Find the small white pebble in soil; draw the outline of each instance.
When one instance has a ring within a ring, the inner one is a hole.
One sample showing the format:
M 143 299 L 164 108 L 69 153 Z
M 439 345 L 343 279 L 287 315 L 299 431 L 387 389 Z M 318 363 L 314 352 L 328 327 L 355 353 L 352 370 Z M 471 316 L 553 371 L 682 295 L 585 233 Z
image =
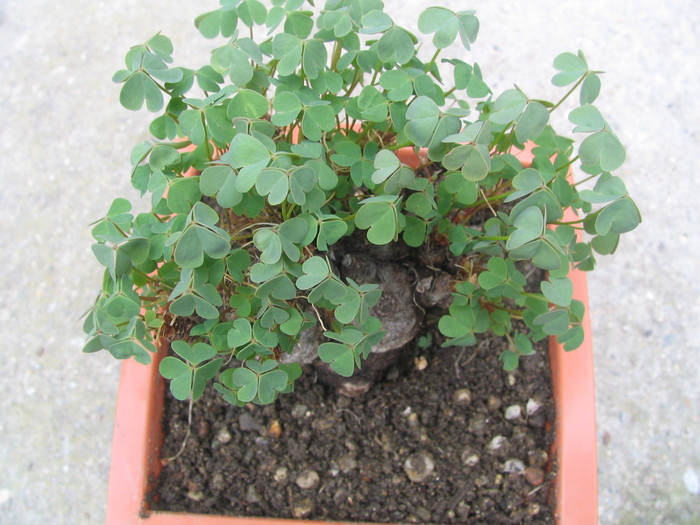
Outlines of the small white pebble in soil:
M 407 416 L 411 414 L 412 412 L 412 408 L 409 406 L 402 411 L 402 415 L 405 416 Z
M 303 518 L 309 515 L 314 509 L 314 505 L 313 501 L 309 498 L 305 498 L 298 501 L 292 502 L 292 513 L 294 518 L 298 519 Z
M 274 480 L 279 483 L 279 482 L 283 482 L 287 480 L 288 476 L 288 469 L 285 467 L 279 467 L 275 472 L 274 476 Z
M 504 446 L 506 442 L 506 438 L 504 436 L 498 435 L 493 438 L 489 443 L 487 447 L 489 451 L 496 451 L 503 447 Z
M 428 362 L 426 358 L 422 356 L 418 356 L 420 357 L 415 358 L 414 362 L 416 367 L 419 371 L 422 371 L 426 369 L 428 365 Z
M 232 440 L 232 436 L 229 431 L 225 428 L 222 428 L 216 435 L 215 440 L 220 444 L 224 444 L 228 443 Z
M 503 470 L 507 473 L 517 473 L 517 474 L 525 472 L 525 465 L 521 460 L 517 459 L 510 459 L 505 462 Z
M 521 414 L 521 407 L 518 405 L 512 405 L 508 407 L 507 407 L 505 411 L 505 418 L 509 420 L 513 420 L 519 418 Z
M 534 399 L 530 398 L 527 402 L 526 407 L 526 412 L 528 416 L 530 416 L 534 414 L 541 408 L 541 404 L 537 401 Z
M 463 460 L 464 465 L 470 467 L 476 466 L 479 462 L 480 461 L 480 457 L 476 454 L 472 454 L 468 456 Z
M 313 470 L 306 470 L 296 478 L 296 484 L 302 489 L 313 489 L 319 486 L 320 480 L 319 474 Z
M 514 386 L 516 382 L 516 379 L 514 375 L 512 374 L 508 374 L 507 377 L 507 382 L 510 387 Z
M 419 483 L 427 479 L 432 473 L 435 467 L 433 459 L 431 455 L 425 452 L 420 451 L 408 457 L 404 463 L 404 470 L 409 479 L 413 482 Z
M 455 391 L 453 395 L 453 399 L 455 404 L 464 406 L 469 404 L 472 400 L 472 396 L 470 390 L 465 388 L 463 388 Z

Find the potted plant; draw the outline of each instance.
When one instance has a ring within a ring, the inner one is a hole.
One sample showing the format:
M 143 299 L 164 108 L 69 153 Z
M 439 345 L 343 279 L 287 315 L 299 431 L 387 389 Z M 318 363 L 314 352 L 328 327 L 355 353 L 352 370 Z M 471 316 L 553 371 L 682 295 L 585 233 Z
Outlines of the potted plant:
M 425 55 L 417 37 L 394 22 L 378 1 L 333 1 L 318 9 L 301 1 L 276 2 L 269 8 L 257 0 L 222 1 L 221 6 L 194 21 L 204 37 L 226 39 L 212 52 L 211 63 L 196 69 L 172 66 L 170 39 L 160 33 L 126 53 L 126 68 L 116 73 L 122 106 L 160 113 L 149 127 L 154 140 L 138 144 L 131 153 L 133 186 L 150 197 L 151 211 L 133 216 L 129 201 L 117 198 L 93 228 L 95 257 L 106 267 L 102 290 L 86 318 L 86 353 L 105 349 L 124 362 L 124 372 L 141 376 L 143 384 L 120 388 L 118 413 L 142 422 L 136 431 L 116 423 L 113 465 L 134 481 L 110 489 L 110 497 L 124 491 L 132 503 L 109 511 L 113 523 L 136 522 L 135 504 L 146 517 L 143 492 L 158 466 L 151 454 L 158 449 L 160 431 L 151 414 L 162 402 L 163 375 L 173 396 L 192 405 L 210 383 L 231 405 L 268 404 L 293 391 L 304 366 L 313 366 L 347 395 L 358 395 L 370 387 L 374 370 L 401 359 L 402 349 L 432 323 L 442 347 L 474 345 L 478 335 L 490 331 L 508 342 L 500 357 L 504 370 L 513 370 L 533 352 L 533 342 L 556 337 L 553 359 L 592 370 L 583 290 L 572 282 L 595 266 L 595 255 L 615 252 L 620 235 L 635 228 L 642 219 L 622 180 L 611 173 L 624 163 L 625 150 L 594 103 L 600 91 L 600 72 L 590 69 L 583 54 L 562 53 L 555 60 L 554 85 L 568 88 L 556 104 L 535 98 L 516 87 L 494 95 L 484 81 L 479 66 L 445 52 L 456 41 L 468 50 L 480 29 L 474 13 L 429 6 L 417 20 L 434 51 Z M 580 103 L 568 115 L 579 142 L 558 134 L 549 116 L 574 94 Z M 555 372 L 556 395 L 569 389 L 588 397 L 588 414 L 592 417 L 592 379 L 567 379 Z M 574 431 L 595 439 L 594 430 L 572 430 L 559 413 L 560 474 L 570 466 L 561 437 Z M 524 276 L 526 266 L 548 272 L 533 291 Z M 586 178 L 576 183 L 568 177 L 572 166 L 578 166 Z M 152 512 L 147 523 L 160 523 L 171 515 Z M 580 491 L 560 489 L 559 505 Z M 150 451 L 134 452 L 136 443 L 152 441 Z M 124 459 L 136 453 L 138 466 Z M 587 468 L 595 486 L 595 465 Z M 200 516 L 182 522 L 206 523 Z

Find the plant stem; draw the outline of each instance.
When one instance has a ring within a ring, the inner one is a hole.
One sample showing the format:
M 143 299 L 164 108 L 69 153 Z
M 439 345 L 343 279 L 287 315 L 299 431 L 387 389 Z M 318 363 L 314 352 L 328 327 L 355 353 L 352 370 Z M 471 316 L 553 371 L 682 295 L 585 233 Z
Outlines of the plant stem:
M 585 73 L 565 95 L 552 107 L 549 110 L 550 113 L 554 112 L 581 84 L 588 76 L 589 72 Z
M 507 236 L 482 236 L 480 237 L 476 237 L 477 239 L 489 241 L 493 241 L 506 240 L 506 241 L 510 238 Z
M 426 73 L 430 71 L 435 63 L 435 62 L 441 51 L 442 50 L 438 48 L 433 55 L 430 60 L 425 69 Z

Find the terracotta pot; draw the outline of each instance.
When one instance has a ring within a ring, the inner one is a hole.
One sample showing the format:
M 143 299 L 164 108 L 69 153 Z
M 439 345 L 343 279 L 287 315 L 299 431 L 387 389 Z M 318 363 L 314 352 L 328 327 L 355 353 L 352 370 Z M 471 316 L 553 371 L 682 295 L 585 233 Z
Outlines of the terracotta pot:
M 144 366 L 132 360 L 125 361 L 122 365 L 115 420 L 108 496 L 107 525 L 255 525 L 289 525 L 291 520 L 263 518 L 245 518 L 149 511 L 146 497 L 160 471 L 160 450 L 163 439 L 161 421 L 164 399 L 164 381 L 159 375 L 158 364 L 167 351 L 161 347 L 150 365 Z M 569 276 L 574 286 L 574 297 L 586 305 L 586 313 L 583 323 L 586 335 L 583 344 L 573 352 L 565 352 L 554 337 L 550 339 L 550 357 L 556 412 L 554 451 L 557 465 L 555 518 L 559 525 L 592 525 L 597 523 L 597 460 L 593 363 L 586 277 L 584 272 L 574 270 Z M 402 161 L 408 164 L 420 163 L 412 150 L 398 154 Z M 530 147 L 517 155 L 525 163 L 530 163 Z M 564 220 L 573 220 L 573 214 L 568 210 Z M 325 522 L 304 521 L 309 524 Z

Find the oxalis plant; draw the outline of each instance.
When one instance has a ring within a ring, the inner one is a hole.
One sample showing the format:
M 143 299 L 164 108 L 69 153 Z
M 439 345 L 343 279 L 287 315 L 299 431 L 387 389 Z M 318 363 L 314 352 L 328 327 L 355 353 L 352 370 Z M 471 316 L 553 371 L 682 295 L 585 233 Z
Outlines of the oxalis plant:
M 126 66 L 113 77 L 121 86 L 120 102 L 126 109 L 159 113 L 149 126 L 153 139 L 136 145 L 131 154 L 133 187 L 150 198 L 151 212 L 132 215 L 130 202 L 117 198 L 92 230 L 94 255 L 105 268 L 102 290 L 85 320 L 86 353 L 105 349 L 117 358 L 149 363 L 160 338 L 171 341 L 172 355 L 161 360 L 160 369 L 176 399 L 197 400 L 210 380 L 230 404 L 272 403 L 278 394 L 292 391 L 302 369 L 295 356 L 306 335 L 314 356 L 340 376 L 350 377 L 388 337 L 390 317 L 376 314 L 383 297 L 394 287 L 371 278 L 401 265 L 375 254 L 420 255 L 408 275 L 414 296 L 443 284 L 442 297 L 417 307 L 412 300 L 394 302 L 392 315 L 409 306 L 419 313 L 413 327 L 399 330 L 430 345 L 426 307 L 438 307 L 437 323 L 443 346 L 473 346 L 476 334 L 490 331 L 508 340 L 509 349 L 499 355 L 506 371 L 516 368 L 521 357 L 533 353 L 533 342 L 553 335 L 570 351 L 582 344 L 584 306 L 573 298 L 569 269 L 593 270 L 597 255 L 614 253 L 621 235 L 637 227 L 641 217 L 622 180 L 613 174 L 625 160 L 624 148 L 594 103 L 601 88 L 600 72 L 590 68 L 583 54 L 564 53 L 555 58 L 553 84 L 565 89 L 557 103 L 540 100 L 516 87 L 495 95 L 463 49 L 448 57 L 443 51 L 457 41 L 468 51 L 480 28 L 475 13 L 430 6 L 418 17 L 418 30 L 427 37 L 424 43 L 385 14 L 381 0 L 330 0 L 321 8 L 303 0 L 222 0 L 219 8 L 199 16 L 194 23 L 204 37 L 221 40 L 206 65 L 196 69 L 172 66 L 172 42 L 161 33 L 127 51 Z M 580 103 L 568 114 L 575 140 L 559 134 L 550 124 L 551 114 L 572 96 Z M 350 246 L 373 262 L 372 271 L 347 272 L 343 250 Z M 538 291 L 525 291 L 527 265 L 549 272 Z M 532 164 L 524 165 L 514 154 L 534 143 Z M 577 184 L 567 177 L 573 166 L 585 175 Z M 576 211 L 576 219 L 563 220 L 566 208 Z

